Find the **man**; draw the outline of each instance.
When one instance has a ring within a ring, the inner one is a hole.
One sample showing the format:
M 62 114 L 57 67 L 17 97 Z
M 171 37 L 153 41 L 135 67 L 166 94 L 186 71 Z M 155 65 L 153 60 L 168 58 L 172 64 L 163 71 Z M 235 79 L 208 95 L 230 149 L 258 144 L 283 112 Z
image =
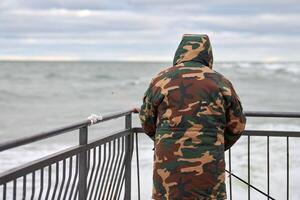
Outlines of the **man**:
M 140 112 L 141 122 L 146 134 L 150 136 L 155 142 L 153 179 L 153 199 L 158 200 L 168 199 L 173 200 L 179 200 L 226 199 L 224 151 L 230 148 L 239 138 L 244 130 L 246 121 L 240 101 L 230 81 L 212 69 L 213 60 L 211 44 L 207 35 L 195 35 L 185 34 L 175 54 L 173 66 L 159 73 L 151 82 L 145 94 Z

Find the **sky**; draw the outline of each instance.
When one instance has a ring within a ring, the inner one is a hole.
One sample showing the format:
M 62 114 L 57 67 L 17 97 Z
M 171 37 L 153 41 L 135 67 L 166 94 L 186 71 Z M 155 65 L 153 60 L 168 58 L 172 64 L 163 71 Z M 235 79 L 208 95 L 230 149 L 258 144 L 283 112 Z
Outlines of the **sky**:
M 172 61 L 174 54 L 183 34 L 188 33 L 205 33 L 209 35 L 213 47 L 214 57 L 216 61 L 261 61 L 265 62 L 288 61 L 300 61 L 300 0 L 254 0 L 250 1 L 234 0 L 219 1 L 215 0 L 206 1 L 186 0 L 67 0 L 0 0 L 0 60 L 108 60 L 119 61 L 123 60 L 130 61 Z

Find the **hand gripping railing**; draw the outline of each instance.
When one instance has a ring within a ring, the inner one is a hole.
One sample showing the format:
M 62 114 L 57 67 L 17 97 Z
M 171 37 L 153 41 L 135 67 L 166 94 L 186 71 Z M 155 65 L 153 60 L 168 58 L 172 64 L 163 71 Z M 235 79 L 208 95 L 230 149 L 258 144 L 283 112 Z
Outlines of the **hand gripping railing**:
M 50 199 L 77 199 L 81 200 L 86 199 L 90 200 L 99 199 L 131 199 L 131 165 L 134 146 L 137 159 L 137 196 L 140 200 L 138 140 L 138 134 L 144 131 L 140 128 L 136 127 L 132 128 L 132 114 L 137 110 L 132 110 L 106 115 L 100 117 L 94 116 L 90 119 L 61 128 L 12 141 L 0 144 L 0 152 L 37 141 L 63 134 L 70 131 L 79 130 L 79 145 L 64 150 L 44 157 L 0 174 L 0 199 Z M 248 199 L 250 199 L 250 188 L 264 195 L 269 199 L 274 199 L 270 194 L 270 156 L 269 137 L 286 137 L 287 147 L 287 173 L 286 177 L 287 181 L 287 199 L 289 199 L 289 137 L 300 137 L 300 132 L 247 130 L 244 134 L 248 139 L 248 180 L 246 181 L 235 174 L 232 169 L 231 162 L 231 150 L 228 151 L 229 156 L 227 172 L 230 174 L 229 179 L 229 197 L 233 200 L 232 185 L 232 177 L 236 178 L 248 186 Z M 260 189 L 252 185 L 250 181 L 250 149 L 251 145 L 250 138 L 254 136 L 267 136 L 267 192 L 264 192 Z M 88 127 L 92 124 L 96 124 L 113 119 L 125 116 L 125 129 L 88 142 Z M 300 113 L 246 112 L 247 117 L 269 117 L 300 118 Z

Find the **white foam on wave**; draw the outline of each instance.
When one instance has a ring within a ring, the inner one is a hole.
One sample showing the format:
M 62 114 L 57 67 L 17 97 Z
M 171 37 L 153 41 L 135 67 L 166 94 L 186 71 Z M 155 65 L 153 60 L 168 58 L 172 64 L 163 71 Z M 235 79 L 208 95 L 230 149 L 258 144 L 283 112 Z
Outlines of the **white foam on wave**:
M 12 149 L 5 151 L 0 153 L 0 158 L 1 162 L 0 169 L 0 173 L 15 167 L 43 157 L 52 153 L 59 151 L 59 150 L 67 148 L 67 145 L 55 143 L 53 144 L 42 145 L 40 144 L 32 144 Z
M 242 63 L 237 63 L 238 66 L 242 68 L 249 68 L 253 67 L 253 63 L 247 62 L 240 62 Z
M 278 62 L 274 63 L 262 62 L 228 62 L 224 63 L 219 63 L 215 64 L 219 67 L 224 68 L 239 68 L 246 69 L 261 70 L 273 72 L 279 72 L 279 71 L 291 74 L 300 74 L 300 63 L 294 62 Z
M 246 125 L 246 129 L 257 130 L 268 130 L 285 131 L 300 131 L 300 125 L 295 124 L 277 123 L 269 123 L 259 124 L 251 123 L 247 123 Z

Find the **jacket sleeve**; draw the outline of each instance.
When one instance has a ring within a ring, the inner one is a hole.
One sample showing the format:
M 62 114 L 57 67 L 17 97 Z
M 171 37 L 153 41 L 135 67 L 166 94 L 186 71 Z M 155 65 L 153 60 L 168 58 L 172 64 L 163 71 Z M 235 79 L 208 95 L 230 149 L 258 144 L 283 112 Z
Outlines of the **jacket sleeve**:
M 155 139 L 156 124 L 157 116 L 157 111 L 158 105 L 155 99 L 155 97 L 152 85 L 151 83 L 149 87 L 147 90 L 144 95 L 143 100 L 140 111 L 139 116 L 141 123 L 142 127 L 147 135 L 153 140 Z
M 245 128 L 246 120 L 241 103 L 238 96 L 235 91 L 231 83 L 230 84 L 231 96 L 229 105 L 226 110 L 226 126 L 224 134 L 224 138 L 225 140 L 224 142 L 225 150 L 227 150 L 239 139 Z

